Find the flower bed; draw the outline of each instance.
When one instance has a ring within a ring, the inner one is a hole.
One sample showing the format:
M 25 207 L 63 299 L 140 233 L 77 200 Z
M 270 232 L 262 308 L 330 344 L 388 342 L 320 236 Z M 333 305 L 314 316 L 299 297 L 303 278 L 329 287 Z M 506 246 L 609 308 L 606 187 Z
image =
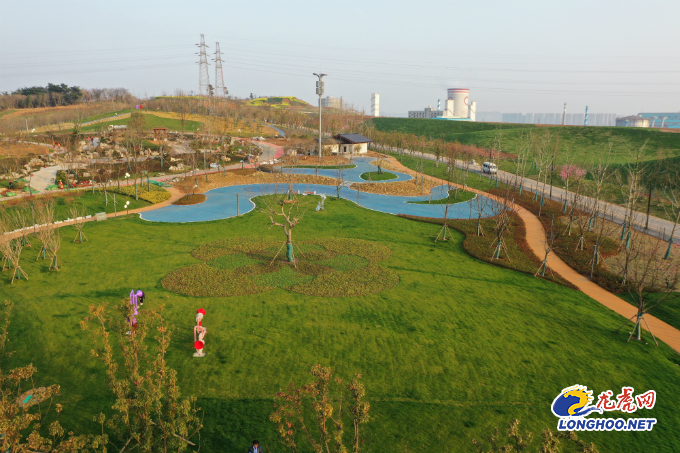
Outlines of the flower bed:
M 171 193 L 166 190 L 152 184 L 145 183 L 137 184 L 137 195 L 139 199 L 155 204 L 162 202 L 171 197 Z M 134 185 L 130 185 L 126 186 L 122 186 L 119 188 L 113 187 L 110 191 L 133 197 L 135 196 L 135 189 Z
M 350 186 L 350 188 L 356 190 L 360 189 L 363 192 L 400 196 L 412 196 L 425 195 L 429 193 L 431 189 L 441 184 L 426 177 L 421 183 L 419 177 L 417 182 L 415 178 L 411 180 L 380 184 L 364 183 L 355 183 Z
M 294 264 L 285 262 L 281 254 L 274 260 L 283 243 L 279 240 L 256 238 L 240 238 L 219 241 L 199 247 L 192 252 L 193 257 L 206 262 L 177 269 L 166 276 L 162 283 L 165 288 L 171 291 L 192 296 L 207 297 L 224 297 L 258 293 L 276 288 L 280 288 L 307 295 L 326 297 L 343 297 L 364 295 L 379 292 L 395 286 L 400 281 L 396 273 L 377 264 L 391 256 L 391 250 L 382 244 L 363 240 L 328 238 L 296 243 L 296 254 L 298 261 Z
M 203 194 L 188 194 L 172 203 L 172 204 L 177 205 L 189 205 L 200 204 L 206 200 L 206 196 Z

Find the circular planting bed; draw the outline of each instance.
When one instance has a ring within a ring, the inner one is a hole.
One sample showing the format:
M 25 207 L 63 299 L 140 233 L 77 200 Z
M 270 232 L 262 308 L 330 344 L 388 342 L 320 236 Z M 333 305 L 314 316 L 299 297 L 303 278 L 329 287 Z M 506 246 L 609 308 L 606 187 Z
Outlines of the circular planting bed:
M 387 180 L 396 179 L 399 177 L 392 173 L 387 172 L 383 171 L 382 173 L 376 172 L 365 172 L 360 175 L 361 179 L 369 181 L 382 181 Z
M 204 262 L 177 269 L 166 276 L 162 283 L 165 288 L 176 293 L 201 297 L 223 297 L 253 294 L 279 288 L 311 296 L 335 297 L 358 296 L 377 293 L 395 286 L 400 281 L 396 273 L 377 264 L 391 256 L 391 249 L 379 243 L 355 239 L 331 238 L 296 242 L 295 254 L 296 264 L 285 262 L 283 251 L 274 261 L 274 258 L 284 242 L 279 240 L 252 238 L 238 238 L 220 241 L 202 246 L 193 251 L 191 255 Z
M 188 194 L 173 202 L 174 205 L 192 205 L 201 203 L 206 200 L 206 195 L 202 194 Z

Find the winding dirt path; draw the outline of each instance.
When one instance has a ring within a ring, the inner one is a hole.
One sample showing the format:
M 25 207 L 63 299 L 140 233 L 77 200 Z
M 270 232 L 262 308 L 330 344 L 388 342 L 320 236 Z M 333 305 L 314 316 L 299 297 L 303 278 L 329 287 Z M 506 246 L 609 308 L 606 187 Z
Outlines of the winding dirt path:
M 637 309 L 632 305 L 594 283 L 571 268 L 552 252 L 548 257 L 548 264 L 552 270 L 566 280 L 573 284 L 581 291 L 603 305 L 626 318 L 631 318 L 637 314 Z M 534 253 L 539 258 L 545 256 L 544 243 L 546 234 L 542 224 L 537 216 L 518 205 L 514 205 L 514 209 L 526 225 L 527 242 Z M 645 319 L 655 336 L 667 344 L 680 354 L 680 330 L 679 330 L 651 315 L 645 315 Z M 404 166 L 396 158 L 389 156 L 386 161 L 398 171 L 415 176 L 416 172 Z M 489 193 L 467 187 L 467 190 L 493 198 Z M 428 178 L 444 184 L 448 182 L 438 178 L 427 176 Z

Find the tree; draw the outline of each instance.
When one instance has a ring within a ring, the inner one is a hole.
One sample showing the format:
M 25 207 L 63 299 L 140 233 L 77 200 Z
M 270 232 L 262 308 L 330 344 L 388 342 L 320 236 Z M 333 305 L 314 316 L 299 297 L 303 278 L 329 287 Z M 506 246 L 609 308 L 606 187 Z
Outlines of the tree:
M 275 256 L 271 263 L 272 264 L 285 245 L 286 251 L 286 260 L 290 263 L 295 263 L 294 250 L 294 245 L 292 237 L 293 230 L 303 218 L 308 208 L 308 203 L 303 201 L 293 192 L 291 186 L 286 193 L 279 194 L 277 186 L 274 194 L 269 195 L 265 193 L 262 197 L 258 199 L 258 206 L 257 210 L 265 214 L 269 219 L 270 223 L 269 228 L 276 227 L 281 227 L 286 235 L 286 240 Z
M 498 194 L 490 204 L 490 210 L 492 211 L 495 224 L 494 232 L 496 237 L 495 244 L 495 248 L 491 258 L 492 260 L 501 258 L 501 254 L 504 250 L 508 259 L 510 259 L 504 241 L 504 237 L 512 222 L 512 215 L 513 199 L 511 199 L 512 191 L 505 189 Z
M 14 232 L 17 224 L 17 220 L 15 216 L 21 215 L 18 209 L 8 213 L 0 219 L 0 250 L 3 256 L 3 271 L 9 269 L 11 273 L 10 280 L 11 285 L 17 279 L 24 278 L 28 280 L 28 275 L 22 268 L 20 262 L 20 257 L 24 247 L 23 237 L 13 237 L 9 235 Z M 7 233 L 8 237 L 2 237 Z
M 615 259 L 620 270 L 619 274 L 630 295 L 637 307 L 637 313 L 629 319 L 635 319 L 635 324 L 628 340 L 635 334 L 637 341 L 642 339 L 641 329 L 643 321 L 657 345 L 656 339 L 643 316 L 654 308 L 679 297 L 680 263 L 664 259 L 665 247 L 664 242 L 643 234 L 634 229 L 631 229 L 625 246 Z
M 77 233 L 75 238 L 73 242 L 82 243 L 87 240 L 86 236 L 82 232 L 83 227 L 85 222 L 86 211 L 83 205 L 78 205 L 74 203 L 70 206 L 69 211 L 69 216 L 73 221 L 72 226 L 76 229 Z
M 532 448 L 533 434 L 530 432 L 522 433 L 519 428 L 520 422 L 516 419 L 512 419 L 504 436 L 500 434 L 498 428 L 494 428 L 494 432 L 488 439 L 488 447 L 475 439 L 471 441 L 479 453 L 518 453 L 522 452 L 549 453 L 571 452 L 588 453 L 596 453 L 599 452 L 593 443 L 588 444 L 578 439 L 575 433 L 571 432 L 562 432 L 554 433 L 549 429 L 544 429 L 542 433 L 542 441 L 539 449 Z
M 126 300 L 117 305 L 117 313 L 111 315 L 105 304 L 89 306 L 90 315 L 81 322 L 81 328 L 92 333 L 96 345 L 91 354 L 103 362 L 106 368 L 107 382 L 116 399 L 113 408 L 117 413 L 108 419 L 102 413 L 96 418 L 102 425 L 114 430 L 117 437 L 109 442 L 118 451 L 137 451 L 148 453 L 182 452 L 195 445 L 192 440 L 202 429 L 202 421 L 195 397 L 182 398 L 177 383 L 177 372 L 167 365 L 166 356 L 171 340 L 171 330 L 165 323 L 162 306 L 157 309 L 140 309 L 138 315 L 133 314 L 135 307 Z M 126 335 L 130 324 L 124 320 L 138 319 L 138 326 L 133 333 Z M 118 339 L 119 343 L 114 345 L 113 339 Z M 154 343 L 153 348 L 147 343 Z M 146 338 L 153 334 L 153 338 Z
M 278 392 L 275 396 L 274 412 L 270 415 L 270 420 L 275 423 L 282 444 L 289 448 L 291 452 L 305 451 L 305 445 L 318 453 L 345 453 L 351 449 L 354 453 L 360 453 L 364 440 L 361 434 L 361 426 L 369 421 L 370 404 L 365 400 L 366 391 L 359 374 L 343 387 L 343 379 L 334 378 L 331 368 L 315 365 L 309 373 L 315 378 L 313 382 L 297 387 L 291 382 L 285 391 Z M 351 421 L 353 433 L 350 443 L 345 440 L 345 421 Z M 312 421 L 307 420 L 312 413 Z
M 39 226 L 36 230 L 36 234 L 41 242 L 42 245 L 36 260 L 47 258 L 47 252 L 49 252 L 50 240 L 54 227 L 54 201 L 50 198 L 39 198 L 34 204 L 37 222 Z

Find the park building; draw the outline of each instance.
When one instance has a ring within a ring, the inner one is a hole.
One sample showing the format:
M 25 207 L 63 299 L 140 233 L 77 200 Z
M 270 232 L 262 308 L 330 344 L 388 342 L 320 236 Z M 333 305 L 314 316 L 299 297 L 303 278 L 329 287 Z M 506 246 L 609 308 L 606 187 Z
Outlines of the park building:
M 343 109 L 344 102 L 343 101 L 343 97 L 337 98 L 329 96 L 324 97 L 326 98 L 321 98 L 321 106 L 322 108 L 326 108 Z
M 651 122 L 649 127 L 656 128 L 668 128 L 673 129 L 680 128 L 680 112 L 676 112 L 674 113 L 671 112 L 667 113 L 639 113 L 638 116 L 647 119 Z
M 616 127 L 639 127 L 648 128 L 650 125 L 650 120 L 641 116 L 628 116 L 624 117 L 616 118 Z
M 351 133 L 347 134 L 338 134 L 321 141 L 324 148 L 324 154 L 354 155 L 361 154 L 366 154 L 368 150 L 368 144 L 373 141 L 359 134 Z

